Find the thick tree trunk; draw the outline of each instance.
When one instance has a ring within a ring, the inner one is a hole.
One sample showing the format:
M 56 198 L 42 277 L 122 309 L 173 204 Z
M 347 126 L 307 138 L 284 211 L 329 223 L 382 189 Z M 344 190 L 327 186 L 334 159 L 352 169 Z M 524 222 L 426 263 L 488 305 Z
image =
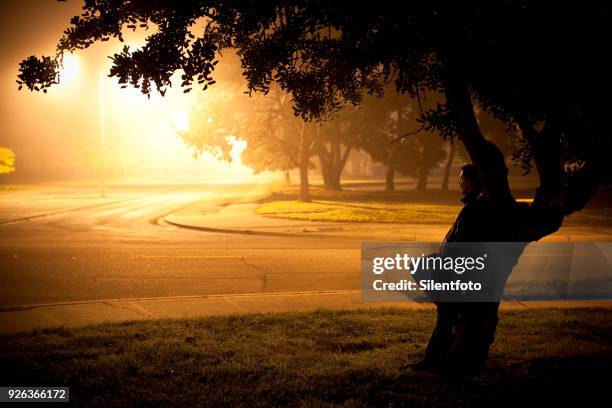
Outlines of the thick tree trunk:
M 388 149 L 388 154 L 387 167 L 385 177 L 385 191 L 395 191 L 395 185 L 394 180 L 395 176 L 395 172 L 397 161 L 398 151 L 396 147 L 392 147 Z
M 448 68 L 445 86 L 445 92 L 448 108 L 453 113 L 459 132 L 459 138 L 463 143 L 472 161 L 481 172 L 484 196 L 494 204 L 507 209 L 506 217 L 512 217 L 514 226 L 504 239 L 508 241 L 521 241 L 528 242 L 538 240 L 557 231 L 560 227 L 567 211 L 563 191 L 559 191 L 560 185 L 560 156 L 555 150 L 560 135 L 555 135 L 553 129 L 548 129 L 552 135 L 538 134 L 528 126 L 529 122 L 523 123 L 522 127 L 532 145 L 534 156 L 538 170 L 543 169 L 540 178 L 540 186 L 530 207 L 517 205 L 511 194 L 508 181 L 508 172 L 503 155 L 497 146 L 485 139 L 480 131 L 474 114 L 469 87 L 459 78 L 450 73 L 452 65 Z
M 330 144 L 331 151 L 328 151 L 322 143 L 319 144 L 316 150 L 320 163 L 322 176 L 324 183 L 324 187 L 329 190 L 339 191 L 342 189 L 341 184 L 341 176 L 351 150 L 350 146 L 346 147 L 344 152 L 342 152 L 342 147 L 339 139 L 334 139 Z
M 299 170 L 300 170 L 300 201 L 306 202 L 310 202 L 311 198 L 309 188 L 309 180 L 308 176 L 310 152 L 309 141 L 307 137 L 305 128 L 306 126 L 303 122 L 301 126 L 300 143 Z
M 311 198 L 309 190 L 308 165 L 308 164 L 302 165 L 301 163 L 300 168 L 300 201 L 306 202 L 310 202 Z
M 334 190 L 339 190 L 339 182 L 334 184 L 333 169 L 333 164 L 327 154 L 327 152 L 318 152 L 317 155 L 319 159 L 324 186 L 325 189 Z
M 460 128 L 459 137 L 463 143 L 472 161 L 480 171 L 482 177 L 483 193 L 489 201 L 500 204 L 509 204 L 514 202 L 508 182 L 508 172 L 503 155 L 497 146 L 486 140 L 480 131 L 473 109 L 469 88 L 458 79 L 451 78 L 447 84 L 445 92 L 447 103 L 454 114 Z
M 445 165 L 443 177 L 441 185 L 441 191 L 448 191 L 449 187 L 450 173 L 455 154 L 456 148 L 455 144 L 451 141 L 450 147 L 449 154 Z

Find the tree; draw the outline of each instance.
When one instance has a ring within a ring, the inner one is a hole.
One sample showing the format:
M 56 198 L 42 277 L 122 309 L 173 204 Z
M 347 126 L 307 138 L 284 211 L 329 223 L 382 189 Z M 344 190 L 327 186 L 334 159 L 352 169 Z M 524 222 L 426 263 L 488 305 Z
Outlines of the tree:
M 19 85 L 42 91 L 57 81 L 57 67 L 63 54 L 112 37 L 121 38 L 122 30 L 155 23 L 158 29 L 141 49 L 131 52 L 128 48 L 113 56 L 112 76 L 116 76 L 121 84 L 132 84 L 148 94 L 154 85 L 162 94 L 170 83 L 170 76 L 179 69 L 184 72 L 182 85 L 188 90 L 195 81 L 205 86 L 214 82 L 212 75 L 218 51 L 229 47 L 238 50 L 250 91 L 266 91 L 274 81 L 291 96 L 296 114 L 307 120 L 326 118 L 345 103 L 358 104 L 366 93 L 380 94 L 392 81 L 400 92 L 415 97 L 425 91 L 441 94 L 443 100 L 434 107 L 423 111 L 420 118 L 428 130 L 438 130 L 444 138 L 458 138 L 483 175 L 484 195 L 493 202 L 510 207 L 514 202 L 507 178 L 508 171 L 498 146 L 484 138 L 474 112 L 475 106 L 492 114 L 499 121 L 520 127 L 523 146 L 518 159 L 527 170 L 534 161 L 541 184 L 529 209 L 520 215 L 519 240 L 532 241 L 558 230 L 565 216 L 583 208 L 599 187 L 612 176 L 608 158 L 611 143 L 607 123 L 612 68 L 605 54 L 610 47 L 612 25 L 607 4 L 586 0 L 579 9 L 563 3 L 549 4 L 527 0 L 454 2 L 437 1 L 400 3 L 395 1 L 357 2 L 342 0 L 326 3 L 313 0 L 280 0 L 258 3 L 236 0 L 128 2 L 107 0 L 85 3 L 82 15 L 74 17 L 59 44 L 56 57 L 30 57 L 20 64 Z M 202 34 L 194 37 L 190 30 L 193 25 L 203 26 Z
M 275 88 L 271 89 L 266 96 L 257 94 L 252 97 L 245 95 L 235 83 L 225 81 L 203 93 L 192 110 L 195 121 L 189 130 L 177 131 L 186 144 L 194 148 L 196 155 L 206 151 L 223 160 L 232 161 L 231 151 L 236 138 L 246 142 L 246 146 L 241 155 L 242 162 L 253 169 L 255 173 L 268 170 L 273 171 L 279 170 L 286 171 L 297 167 L 307 173 L 301 176 L 301 200 L 306 201 L 310 200 L 307 172 L 311 167 L 310 158 L 314 152 L 314 137 L 313 130 L 304 130 L 304 122 L 293 115 L 291 102 L 288 95 Z M 306 155 L 301 154 L 301 148 L 306 149 Z M 304 140 L 302 138 L 302 131 L 306 131 Z M 305 141 L 305 146 L 300 145 Z
M 383 98 L 365 97 L 361 104 L 362 120 L 359 124 L 363 134 L 360 140 L 360 147 L 371 155 L 373 160 L 383 162 L 388 167 L 385 178 L 387 191 L 395 190 L 394 179 L 396 171 L 417 179 L 417 191 L 423 191 L 427 190 L 427 181 L 430 171 L 445 157 L 445 152 L 442 147 L 442 139 L 436 134 L 424 130 L 422 125 L 417 122 L 418 115 L 415 106 L 418 102 L 408 99 L 403 95 L 388 91 Z
M 0 146 L 0 174 L 7 174 L 15 171 L 14 164 L 15 160 L 15 156 L 14 152 L 10 149 L 5 147 Z
M 451 141 L 449 144 L 449 151 L 447 156 L 447 160 L 444 169 L 443 176 L 441 184 L 441 191 L 448 191 L 449 189 L 450 170 L 455 157 L 456 151 L 456 144 Z
M 317 128 L 315 148 L 315 153 L 319 159 L 325 188 L 331 190 L 341 190 L 341 176 L 351 151 L 360 145 L 364 132 L 371 120 L 364 111 L 349 105 L 342 108 L 332 119 L 322 123 Z
M 300 201 L 311 202 L 308 171 L 312 166 L 310 159 L 315 152 L 316 138 L 316 131 L 312 124 L 308 124 L 293 115 L 292 106 L 289 96 L 278 89 L 273 89 L 265 96 L 258 96 L 250 103 L 245 115 L 236 122 L 237 130 L 235 135 L 247 141 L 247 147 L 243 155 L 244 163 L 251 166 L 256 170 L 287 170 L 297 167 L 300 173 Z M 235 105 L 230 109 L 236 109 Z

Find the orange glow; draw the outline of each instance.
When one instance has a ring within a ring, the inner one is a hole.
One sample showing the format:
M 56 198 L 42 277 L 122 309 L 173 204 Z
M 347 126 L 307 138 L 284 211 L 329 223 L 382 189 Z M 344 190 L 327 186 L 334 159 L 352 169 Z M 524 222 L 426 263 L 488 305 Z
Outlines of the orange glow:
M 202 99 L 201 90 L 196 88 L 187 95 L 177 84 L 181 83 L 180 73 L 172 78 L 173 86 L 168 88 L 164 98 L 154 91 L 149 98 L 133 87 L 120 88 L 116 78 L 108 77 L 111 61 L 106 57 L 119 49 L 121 43 L 110 41 L 106 44 L 81 51 L 75 54 L 65 54 L 59 75 L 60 83 L 49 90 L 48 94 L 17 91 L 17 87 L 5 85 L 2 89 L 6 100 L 12 100 L 4 123 L 6 133 L 17 135 L 14 142 L 2 144 L 22 152 L 16 172 L 43 174 L 95 182 L 104 174 L 109 184 L 116 182 L 163 182 L 198 183 L 242 181 L 253 178 L 278 177 L 272 174 L 253 175 L 253 170 L 241 164 L 240 155 L 245 146 L 237 140 L 231 153 L 232 163 L 224 162 L 206 153 L 194 157 L 192 147 L 185 145 L 178 132 L 186 131 L 200 120 L 196 102 Z M 125 38 L 131 49 L 139 48 L 150 33 L 145 31 L 127 34 Z M 10 62 L 12 70 L 4 72 L 2 84 L 14 84 L 14 69 L 18 63 L 17 59 Z M 223 86 L 219 84 L 206 90 L 205 94 L 223 92 Z M 100 136 L 100 121 L 104 130 L 103 142 Z M 208 116 L 202 119 L 212 121 Z

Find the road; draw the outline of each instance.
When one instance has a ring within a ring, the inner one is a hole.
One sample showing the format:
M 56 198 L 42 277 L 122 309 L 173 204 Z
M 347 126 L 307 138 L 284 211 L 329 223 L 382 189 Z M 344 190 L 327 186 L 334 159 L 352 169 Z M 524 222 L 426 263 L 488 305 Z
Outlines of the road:
M 359 288 L 359 242 L 354 240 L 270 237 L 225 234 L 188 230 L 171 226 L 163 221 L 164 216 L 196 203 L 225 204 L 262 194 L 265 186 L 243 185 L 171 186 L 110 187 L 106 198 L 98 198 L 96 189 L 71 187 L 28 187 L 22 191 L 4 192 L 0 197 L 0 307 L 125 298 L 185 296 L 197 295 L 326 290 L 355 290 Z

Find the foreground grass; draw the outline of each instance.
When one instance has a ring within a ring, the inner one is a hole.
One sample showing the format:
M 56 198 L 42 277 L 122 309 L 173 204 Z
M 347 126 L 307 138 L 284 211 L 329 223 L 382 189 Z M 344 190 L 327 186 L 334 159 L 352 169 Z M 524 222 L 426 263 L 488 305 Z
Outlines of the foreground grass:
M 69 385 L 72 404 L 84 406 L 264 406 L 279 405 L 302 406 L 511 406 L 528 406 L 539 401 L 566 405 L 574 400 L 583 404 L 591 398 L 604 397 L 610 380 L 609 368 L 612 361 L 612 315 L 609 309 L 563 309 L 503 312 L 489 367 L 483 377 L 467 379 L 416 374 L 400 370 L 403 364 L 416 361 L 421 355 L 434 321 L 434 311 L 383 310 L 319 311 L 307 313 L 260 314 L 181 320 L 162 320 L 100 325 L 77 329 L 50 329 L 0 338 L 1 385 Z

